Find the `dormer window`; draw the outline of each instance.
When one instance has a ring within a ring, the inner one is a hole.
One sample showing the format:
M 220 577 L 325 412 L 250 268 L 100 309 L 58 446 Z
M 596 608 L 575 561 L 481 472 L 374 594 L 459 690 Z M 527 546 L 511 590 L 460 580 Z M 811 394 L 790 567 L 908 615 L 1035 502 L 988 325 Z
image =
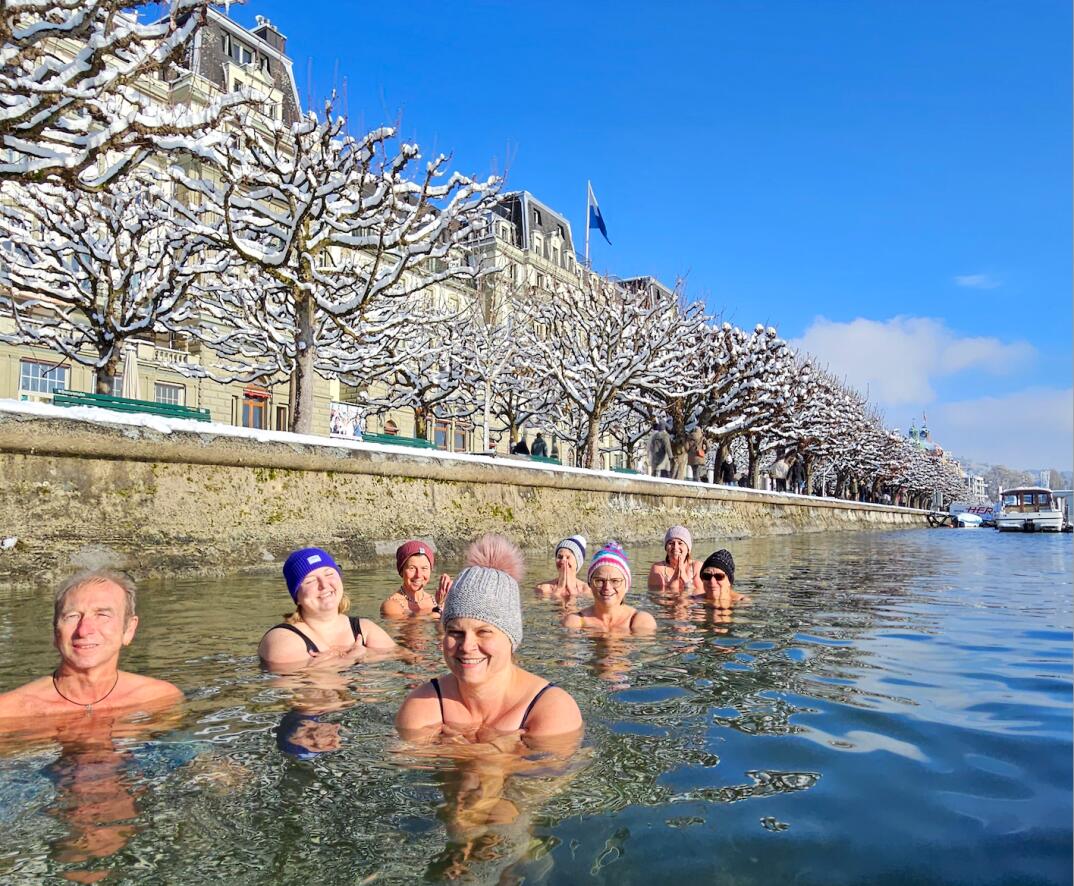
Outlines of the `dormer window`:
M 536 226 L 542 226 L 543 224 L 542 214 L 541 214 L 540 210 L 534 209 L 534 221 Z

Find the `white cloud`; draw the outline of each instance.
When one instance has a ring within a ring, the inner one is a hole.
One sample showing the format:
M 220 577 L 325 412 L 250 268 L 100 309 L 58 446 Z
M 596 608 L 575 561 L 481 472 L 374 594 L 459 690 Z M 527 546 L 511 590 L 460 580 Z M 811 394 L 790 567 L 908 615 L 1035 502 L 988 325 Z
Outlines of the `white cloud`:
M 1023 368 L 1035 358 L 1036 349 L 1024 341 L 1005 343 L 993 337 L 964 337 L 951 330 L 939 318 L 897 317 L 884 321 L 859 318 L 846 323 L 833 322 L 819 316 L 800 338 L 790 342 L 794 347 L 812 354 L 835 374 L 868 395 L 870 400 L 882 407 L 909 405 L 922 409 L 937 398 L 931 381 L 935 378 L 972 370 L 1004 375 Z
M 938 432 L 933 435 L 944 448 L 961 457 L 985 463 L 1004 464 L 1015 469 L 1054 468 L 1065 470 L 1071 469 L 1074 446 L 1074 389 L 1032 388 L 1002 396 L 992 396 L 937 405 L 929 412 L 930 424 Z
M 980 289 L 993 289 L 1001 286 L 1001 282 L 987 274 L 970 274 L 968 275 L 955 275 L 954 280 L 956 286 Z

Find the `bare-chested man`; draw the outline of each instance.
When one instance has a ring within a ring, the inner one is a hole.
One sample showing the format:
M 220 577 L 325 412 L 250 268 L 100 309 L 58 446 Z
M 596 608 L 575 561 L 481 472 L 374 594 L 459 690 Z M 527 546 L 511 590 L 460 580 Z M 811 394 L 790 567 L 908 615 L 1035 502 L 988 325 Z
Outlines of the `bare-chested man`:
M 88 717 L 109 715 L 133 709 L 158 710 L 180 701 L 183 693 L 169 682 L 118 670 L 120 651 L 132 642 L 139 622 L 135 611 L 136 587 L 125 574 L 104 570 L 80 572 L 63 583 L 56 593 L 54 607 L 54 643 L 60 655 L 60 663 L 54 672 L 0 696 L 0 731 L 26 729 L 25 719 Z

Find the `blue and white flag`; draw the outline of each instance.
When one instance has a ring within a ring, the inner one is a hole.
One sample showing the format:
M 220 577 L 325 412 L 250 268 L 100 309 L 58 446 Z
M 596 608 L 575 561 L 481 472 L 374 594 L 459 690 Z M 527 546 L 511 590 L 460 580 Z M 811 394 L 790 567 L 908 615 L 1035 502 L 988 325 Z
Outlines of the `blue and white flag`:
M 588 228 L 592 229 L 594 228 L 599 229 L 607 242 L 611 245 L 611 241 L 608 237 L 607 229 L 594 193 L 591 184 L 587 182 L 588 192 Z

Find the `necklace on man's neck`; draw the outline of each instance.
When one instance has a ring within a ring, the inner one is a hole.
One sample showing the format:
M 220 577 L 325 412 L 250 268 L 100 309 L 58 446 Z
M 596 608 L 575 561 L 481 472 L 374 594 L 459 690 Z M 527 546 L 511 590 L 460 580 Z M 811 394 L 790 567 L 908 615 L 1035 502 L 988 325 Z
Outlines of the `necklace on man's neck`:
M 86 713 L 91 714 L 94 705 L 98 705 L 107 699 L 112 693 L 118 684 L 119 678 L 118 670 L 115 682 L 105 695 L 95 701 L 88 703 L 79 702 L 69 698 L 60 691 L 57 681 L 57 673 L 54 671 L 52 675 L 52 680 L 54 688 L 58 695 L 64 700 L 72 704 L 85 707 Z

